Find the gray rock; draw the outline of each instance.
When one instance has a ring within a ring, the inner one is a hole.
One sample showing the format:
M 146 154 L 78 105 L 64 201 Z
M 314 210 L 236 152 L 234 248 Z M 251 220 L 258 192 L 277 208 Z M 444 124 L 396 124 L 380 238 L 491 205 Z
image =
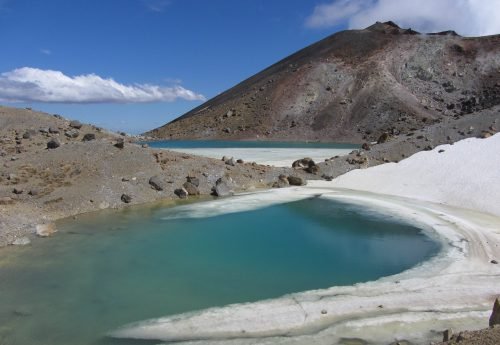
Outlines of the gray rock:
M 188 176 L 186 177 L 187 181 L 188 182 L 189 182 L 194 185 L 194 186 L 199 187 L 200 183 L 199 178 L 192 176 Z
M 225 161 L 225 163 L 226 165 L 235 166 L 235 161 L 233 157 L 230 158 Z
M 79 135 L 79 131 L 75 129 L 70 130 L 66 131 L 65 131 L 64 135 L 70 138 L 77 138 Z
M 443 333 L 443 342 L 445 342 L 451 340 L 451 339 L 453 335 L 453 331 L 450 329 L 446 329 Z
M 19 195 L 23 193 L 24 192 L 23 190 L 18 188 L 14 188 L 12 192 L 17 195 Z
M 489 326 L 492 327 L 496 325 L 500 325 L 500 303 L 499 298 L 496 298 L 495 302 L 494 303 L 492 313 L 489 319 Z
M 88 134 L 85 134 L 82 140 L 83 141 L 91 141 L 96 139 L 96 138 L 95 134 L 91 133 L 86 133 Z
M 381 135 L 380 136 L 377 141 L 377 144 L 381 144 L 387 142 L 389 138 L 389 134 L 388 133 L 384 133 Z
M 295 161 L 292 163 L 292 167 L 295 168 L 305 168 L 310 167 L 316 165 L 314 161 L 310 158 L 306 157 Z
M 220 178 L 216 181 L 216 185 L 212 188 L 213 195 L 221 197 L 222 196 L 229 196 L 234 194 L 234 191 L 232 191 L 226 179 L 222 178 Z
M 12 242 L 12 245 L 22 246 L 29 245 L 31 242 L 29 238 L 25 236 L 23 237 L 15 238 L 17 239 Z
M 244 160 L 242 159 L 237 159 L 237 161 L 236 162 L 240 164 L 243 164 L 244 162 Z
M 54 138 L 50 140 L 47 144 L 47 149 L 55 149 L 61 146 L 60 145 L 60 144 L 58 140 Z
M 9 205 L 14 204 L 15 201 L 12 198 L 8 197 L 0 197 L 0 205 Z
M 29 132 L 25 132 L 22 137 L 24 138 L 22 139 L 29 139 L 31 138 L 31 134 Z
M 52 134 L 56 134 L 60 133 L 59 129 L 56 127 L 49 127 L 48 131 L 50 131 L 48 132 Z
M 178 197 L 182 199 L 187 198 L 189 194 L 185 188 L 179 188 L 174 191 L 174 194 L 178 196 Z
M 152 176 L 149 180 L 149 183 L 152 187 L 153 188 L 158 191 L 161 191 L 165 189 L 166 185 L 165 183 L 159 176 L 155 175 L 156 176 Z
M 80 121 L 74 120 L 69 123 L 69 126 L 76 129 L 80 129 L 82 127 L 82 123 L 78 122 Z
M 123 149 L 124 147 L 124 140 L 120 138 L 114 145 L 116 148 Z
M 45 128 L 40 128 L 39 131 L 40 132 L 44 134 L 48 134 L 49 132 L 49 128 L 47 128 L 43 127 Z
M 285 174 L 284 176 L 283 174 L 279 176 L 278 181 L 274 182 L 272 186 L 274 188 L 284 188 L 289 186 L 289 183 L 287 178 Z
M 301 177 L 295 176 L 288 176 L 287 178 L 290 185 L 297 186 L 301 186 L 306 185 L 306 183 Z
M 35 188 L 31 188 L 28 193 L 29 195 L 33 196 L 37 196 L 39 194 L 39 190 Z
M 189 182 L 185 182 L 183 185 L 183 188 L 187 191 L 188 195 L 199 195 L 200 193 L 198 188 L 193 183 Z
M 121 201 L 125 203 L 130 203 L 132 201 L 132 197 L 126 194 L 122 194 L 121 197 Z

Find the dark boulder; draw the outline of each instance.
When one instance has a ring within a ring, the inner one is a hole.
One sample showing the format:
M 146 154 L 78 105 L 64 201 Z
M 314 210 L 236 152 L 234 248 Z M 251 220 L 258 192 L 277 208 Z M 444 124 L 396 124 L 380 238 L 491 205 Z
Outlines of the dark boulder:
M 159 176 L 155 175 L 156 176 L 152 176 L 149 180 L 149 183 L 153 189 L 158 190 L 156 191 L 161 191 L 165 189 L 165 183 Z
M 223 178 L 219 178 L 216 182 L 216 184 L 212 189 L 213 194 L 220 197 L 223 196 L 228 196 L 234 194 L 234 193 L 231 189 L 227 180 L 228 179 Z
M 199 187 L 200 183 L 199 178 L 192 176 L 187 176 L 186 178 L 187 182 L 191 183 L 192 184 L 197 187 Z
M 188 194 L 187 190 L 183 188 L 179 188 L 174 191 L 175 195 L 176 195 L 180 198 L 182 199 L 187 198 L 189 194 Z
M 76 129 L 80 129 L 82 127 L 82 123 L 78 122 L 80 121 L 74 120 L 69 123 L 69 126 Z
M 288 176 L 287 179 L 290 185 L 297 186 L 301 186 L 306 185 L 306 183 L 301 177 L 295 176 Z
M 500 325 L 500 302 L 498 298 L 497 297 L 494 303 L 492 313 L 489 319 L 489 326 L 492 327 L 496 325 Z
M 91 141 L 96 139 L 96 138 L 95 134 L 91 133 L 88 133 L 84 135 L 82 141 Z
M 200 193 L 197 187 L 193 183 L 189 182 L 185 182 L 183 185 L 183 188 L 187 191 L 188 195 L 199 195 Z
M 125 203 L 130 203 L 132 201 L 132 197 L 126 194 L 122 194 L 121 197 L 121 201 Z
M 75 129 L 70 130 L 66 131 L 65 131 L 64 135 L 70 138 L 77 138 L 79 135 L 79 131 Z
M 117 148 L 122 149 L 124 148 L 124 140 L 122 139 L 118 139 L 116 143 L 113 145 Z
M 377 143 L 380 144 L 387 142 L 389 138 L 389 134 L 388 133 L 384 133 L 378 138 Z
M 55 149 L 61 146 L 60 145 L 60 144 L 58 140 L 54 138 L 55 139 L 51 139 L 47 144 L 47 149 Z

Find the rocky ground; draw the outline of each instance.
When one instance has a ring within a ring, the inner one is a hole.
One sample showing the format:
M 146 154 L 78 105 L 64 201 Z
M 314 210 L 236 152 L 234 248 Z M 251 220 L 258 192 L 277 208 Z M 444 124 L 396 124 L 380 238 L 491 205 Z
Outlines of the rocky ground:
M 221 196 L 229 195 L 233 191 L 245 191 L 268 187 L 277 182 L 288 186 L 288 175 L 292 183 L 301 183 L 310 173 L 290 168 L 278 168 L 237 161 L 237 157 L 223 161 L 145 147 L 134 143 L 136 138 L 109 132 L 97 127 L 68 120 L 56 115 L 45 114 L 27 109 L 0 107 L 0 246 L 12 243 L 26 243 L 25 236 L 33 234 L 38 230 L 39 234 L 50 232 L 52 228 L 41 226 L 57 219 L 107 208 L 116 208 L 163 199 L 195 198 L 199 195 L 217 194 Z

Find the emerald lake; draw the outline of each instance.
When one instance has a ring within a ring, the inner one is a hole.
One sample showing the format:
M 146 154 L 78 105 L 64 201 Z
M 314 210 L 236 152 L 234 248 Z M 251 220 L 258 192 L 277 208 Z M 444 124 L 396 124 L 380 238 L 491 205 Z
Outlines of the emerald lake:
M 51 239 L 35 239 L 28 247 L 11 247 L 2 249 L 0 261 L 0 345 L 46 344 L 63 345 L 147 344 L 143 342 L 107 338 L 107 333 L 127 323 L 211 307 L 278 297 L 289 293 L 368 281 L 402 272 L 438 254 L 440 245 L 423 234 L 419 229 L 389 217 L 367 211 L 362 207 L 314 197 L 307 199 L 274 205 L 254 210 L 197 218 L 183 217 L 185 209 L 160 205 L 133 207 L 120 211 L 101 211 L 58 222 L 59 233 Z M 230 198 L 219 202 L 231 202 Z

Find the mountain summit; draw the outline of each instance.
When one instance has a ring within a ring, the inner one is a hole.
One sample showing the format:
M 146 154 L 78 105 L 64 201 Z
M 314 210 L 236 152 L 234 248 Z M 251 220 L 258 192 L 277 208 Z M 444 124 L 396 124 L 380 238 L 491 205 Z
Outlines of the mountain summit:
M 428 34 L 422 34 L 410 29 L 404 29 L 392 22 L 377 23 L 365 29 L 338 32 L 289 56 L 167 124 L 145 134 L 161 139 L 214 139 L 233 140 L 246 139 L 269 140 L 312 140 L 358 142 L 377 139 L 384 133 L 395 135 L 424 127 L 448 117 L 456 118 L 500 104 L 500 35 L 472 38 L 461 37 L 453 31 Z

